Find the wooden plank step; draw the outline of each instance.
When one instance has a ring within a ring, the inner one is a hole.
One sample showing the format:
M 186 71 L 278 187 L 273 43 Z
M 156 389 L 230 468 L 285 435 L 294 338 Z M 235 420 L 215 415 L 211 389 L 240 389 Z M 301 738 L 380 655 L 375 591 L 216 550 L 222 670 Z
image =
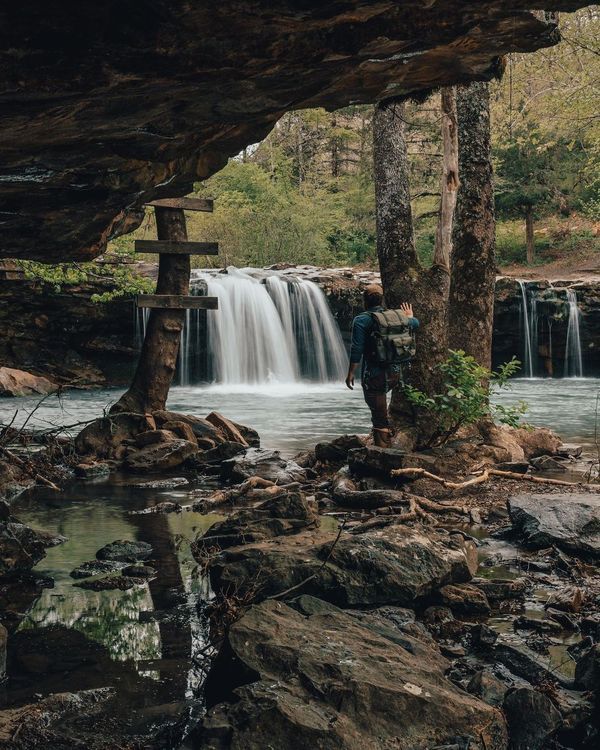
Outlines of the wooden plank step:
M 218 255 L 218 243 L 214 242 L 193 242 L 189 241 L 183 242 L 152 240 L 136 240 L 134 247 L 136 253 L 155 254 L 174 254 L 197 255 Z
M 145 295 L 138 295 L 136 299 L 137 306 L 140 308 L 165 309 L 218 309 L 218 297 L 183 295 L 166 295 L 149 294 Z
M 173 198 L 157 199 L 144 204 L 153 207 L 181 209 L 192 211 L 213 212 L 214 203 L 213 199 L 189 198 Z

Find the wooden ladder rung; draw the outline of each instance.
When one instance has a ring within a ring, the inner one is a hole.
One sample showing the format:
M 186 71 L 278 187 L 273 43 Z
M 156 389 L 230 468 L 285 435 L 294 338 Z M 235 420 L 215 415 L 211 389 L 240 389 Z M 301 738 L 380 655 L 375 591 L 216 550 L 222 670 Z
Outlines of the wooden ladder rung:
M 218 255 L 218 243 L 214 242 L 193 242 L 187 241 L 183 242 L 152 240 L 136 240 L 134 247 L 136 253 L 155 254 L 174 254 L 197 255 Z
M 166 309 L 218 309 L 218 297 L 183 295 L 166 295 L 149 294 L 145 295 L 137 295 L 136 300 L 138 308 Z
M 187 198 L 173 198 L 157 199 L 144 204 L 153 207 L 181 209 L 192 211 L 213 212 L 214 203 L 213 199 Z

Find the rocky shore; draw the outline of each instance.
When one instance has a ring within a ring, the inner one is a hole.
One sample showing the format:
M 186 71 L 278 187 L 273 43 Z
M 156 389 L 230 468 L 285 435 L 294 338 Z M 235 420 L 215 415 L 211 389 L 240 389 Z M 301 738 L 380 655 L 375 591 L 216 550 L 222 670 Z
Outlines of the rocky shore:
M 559 467 L 570 464 L 579 448 L 565 445 L 550 431 L 492 427 L 425 452 L 375 448 L 364 435 L 343 436 L 290 460 L 260 448 L 258 434 L 215 413 L 206 418 L 163 412 L 152 415 L 117 415 L 96 420 L 81 432 L 74 445 L 74 468 L 83 481 L 97 481 L 111 471 L 127 472 L 135 486 L 177 487 L 200 479 L 200 486 L 185 501 L 163 502 L 136 513 L 219 512 L 222 518 L 192 539 L 192 552 L 212 594 L 196 600 L 197 613 L 208 623 L 208 642 L 202 653 L 204 716 L 192 722 L 170 724 L 169 735 L 124 737 L 121 723 L 113 722 L 109 740 L 93 734 L 98 721 L 105 725 L 116 698 L 99 692 L 107 683 L 95 679 L 87 692 L 51 696 L 3 714 L 0 747 L 34 748 L 42 737 L 61 747 L 72 740 L 75 704 L 87 718 L 77 720 L 80 741 L 91 748 L 177 747 L 186 733 L 191 747 L 203 748 L 385 748 L 490 750 L 597 747 L 600 676 L 600 575 L 600 494 L 595 486 L 537 482 L 562 476 Z M 27 529 L 3 505 L 2 621 L 14 643 L 14 629 L 45 584 L 30 572 L 48 545 L 62 540 Z M 77 586 L 109 591 L 142 587 L 157 574 L 153 544 L 116 539 L 71 573 Z M 182 615 L 176 599 L 160 616 L 169 620 Z M 511 473 L 472 483 L 487 468 Z M 28 729 L 6 745 L 5 738 L 26 720 Z

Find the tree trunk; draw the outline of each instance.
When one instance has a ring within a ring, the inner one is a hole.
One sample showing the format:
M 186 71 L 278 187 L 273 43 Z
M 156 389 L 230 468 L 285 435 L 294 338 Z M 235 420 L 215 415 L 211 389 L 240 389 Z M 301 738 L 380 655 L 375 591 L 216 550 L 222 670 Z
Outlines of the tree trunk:
M 405 136 L 404 103 L 389 101 L 376 106 L 373 123 L 377 240 L 377 252 L 387 307 L 398 308 L 402 302 L 412 302 L 415 315 L 421 323 L 417 336 L 417 353 L 409 372 L 404 372 L 405 380 L 429 394 L 438 391 L 440 378 L 436 365 L 446 358 L 446 308 L 449 283 L 448 271 L 441 265 L 424 270 L 418 260 L 414 241 L 409 179 L 409 166 Z M 400 389 L 393 393 L 390 414 L 398 427 L 415 426 L 415 414 L 411 406 L 407 404 Z
M 452 236 L 453 220 L 459 183 L 458 170 L 458 146 L 456 96 L 456 89 L 452 87 L 444 87 L 441 92 L 442 127 L 443 161 L 441 184 L 441 201 L 435 241 L 435 247 L 433 263 L 445 267 L 449 272 L 452 247 Z
M 175 370 L 180 343 L 180 338 L 185 318 L 185 310 L 165 309 L 151 309 L 146 332 L 136 371 L 130 388 L 112 408 L 112 412 L 124 412 L 149 413 L 164 409 Z M 161 254 L 159 258 L 159 270 L 156 294 L 189 295 L 190 264 L 190 255 Z M 155 207 L 158 240 L 187 241 L 187 234 L 184 212 L 180 209 L 168 209 Z
M 528 206 L 525 214 L 526 234 L 526 258 L 528 266 L 534 263 L 535 256 L 534 233 L 534 226 L 533 207 Z
M 477 82 L 457 88 L 457 100 L 460 186 L 458 192 L 454 224 L 449 307 L 449 343 L 452 350 L 463 350 L 474 357 L 479 364 L 489 368 L 491 364 L 491 353 L 496 265 L 495 260 L 495 223 L 492 168 L 490 154 L 489 84 Z

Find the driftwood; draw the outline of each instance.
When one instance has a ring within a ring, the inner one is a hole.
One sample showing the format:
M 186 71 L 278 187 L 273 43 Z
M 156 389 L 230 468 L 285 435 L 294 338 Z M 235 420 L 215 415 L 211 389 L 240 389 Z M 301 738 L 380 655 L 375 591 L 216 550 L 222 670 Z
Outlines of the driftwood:
M 0 452 L 10 459 L 10 461 L 30 475 L 39 483 L 44 485 L 56 491 L 61 491 L 59 487 L 53 482 L 36 471 L 31 462 L 24 461 L 7 448 L 0 446 Z
M 463 482 L 455 482 L 445 479 L 422 468 L 414 467 L 391 470 L 391 477 L 408 476 L 420 476 L 428 478 L 441 484 L 446 487 L 453 489 L 463 489 L 475 485 L 484 483 L 494 476 L 538 483 L 565 486 L 579 486 L 579 483 L 556 479 L 539 477 L 491 468 L 486 468 L 477 476 Z

